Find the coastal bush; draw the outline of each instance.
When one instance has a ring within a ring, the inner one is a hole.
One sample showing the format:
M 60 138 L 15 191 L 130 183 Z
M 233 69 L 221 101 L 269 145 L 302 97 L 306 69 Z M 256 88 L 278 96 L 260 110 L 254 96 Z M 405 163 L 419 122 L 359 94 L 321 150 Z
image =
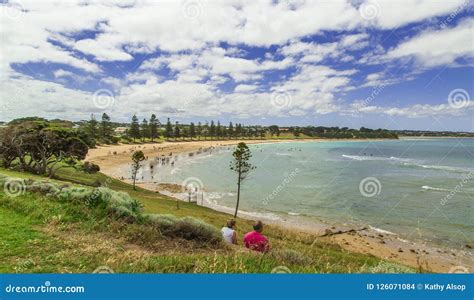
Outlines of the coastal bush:
M 94 174 L 100 171 L 100 166 L 99 166 L 96 164 L 86 161 L 82 166 L 81 170 L 82 169 L 85 173 L 91 174 Z
M 171 231 L 173 227 L 175 227 L 178 220 L 179 219 L 174 216 L 169 214 L 149 214 L 151 215 L 147 215 L 148 220 L 158 229 L 162 232 L 162 233 Z
M 150 215 L 147 215 L 148 220 L 165 236 L 170 237 L 177 237 L 185 239 L 211 243 L 212 244 L 218 244 L 221 240 L 221 236 L 219 231 L 214 227 L 200 220 L 190 217 L 185 217 L 179 219 L 172 215 L 167 215 L 154 214 Z
M 384 274 L 391 273 L 395 273 L 393 274 L 402 273 L 415 273 L 415 271 L 411 268 L 401 265 L 394 263 L 381 261 L 376 265 L 368 268 L 368 272 L 366 273 L 386 273 Z
M 96 208 L 100 211 L 104 211 L 111 217 L 123 220 L 127 222 L 140 224 L 144 221 L 150 223 L 165 236 L 173 238 L 180 238 L 214 244 L 218 244 L 221 240 L 220 232 L 214 227 L 200 220 L 190 217 L 178 218 L 169 214 L 156 214 L 144 215 L 141 203 L 134 199 L 124 192 L 118 192 L 105 187 L 92 188 L 65 184 L 61 185 L 48 181 L 39 181 L 19 179 L 5 176 L 0 176 L 0 185 L 5 190 L 15 188 L 15 192 L 21 193 L 26 192 L 36 193 L 56 199 L 63 202 L 85 205 L 91 208 Z
M 47 196 L 51 196 L 63 202 L 72 202 L 92 207 L 103 207 L 109 214 L 119 218 L 127 219 L 129 221 L 135 221 L 141 217 L 142 209 L 141 204 L 126 193 L 122 192 L 117 192 L 105 187 L 92 188 L 66 185 L 59 185 L 53 182 L 45 181 L 24 180 L 5 176 L 0 176 L 0 184 L 7 193 L 14 196 L 25 191 L 36 193 Z

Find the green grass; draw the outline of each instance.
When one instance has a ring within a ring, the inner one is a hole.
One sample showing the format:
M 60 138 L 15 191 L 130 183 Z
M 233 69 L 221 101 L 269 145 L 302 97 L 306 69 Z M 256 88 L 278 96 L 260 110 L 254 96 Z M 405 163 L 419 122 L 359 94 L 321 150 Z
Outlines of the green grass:
M 107 266 L 117 272 L 190 273 L 267 273 L 277 266 L 285 266 L 293 272 L 304 273 L 339 273 L 370 272 L 386 262 L 376 257 L 346 251 L 337 245 L 329 243 L 323 238 L 316 237 L 309 234 L 291 231 L 268 225 L 264 231 L 272 243 L 272 252 L 264 255 L 249 252 L 240 245 L 235 247 L 203 243 L 196 240 L 186 240 L 182 238 L 163 236 L 148 224 L 132 223 L 112 218 L 102 212 L 100 207 L 90 207 L 74 202 L 60 201 L 53 197 L 27 192 L 15 197 L 8 196 L 1 188 L 0 193 L 0 258 L 0 272 L 12 273 L 17 272 L 91 272 L 100 266 Z M 229 215 L 184 202 L 180 202 L 180 209 L 176 210 L 176 200 L 160 194 L 139 188 L 135 191 L 130 185 L 108 177 L 100 173 L 94 174 L 87 174 L 71 169 L 60 169 L 54 182 L 61 184 L 73 182 L 76 186 L 96 186 L 100 184 L 116 191 L 123 191 L 143 204 L 144 213 L 171 214 L 179 218 L 192 217 L 203 221 L 219 229 L 227 222 Z M 45 180 L 45 178 L 29 174 L 0 169 L 0 174 L 12 177 Z M 241 238 L 244 233 L 251 230 L 251 221 L 238 218 L 238 234 Z M 403 266 L 396 265 L 401 270 L 411 271 Z

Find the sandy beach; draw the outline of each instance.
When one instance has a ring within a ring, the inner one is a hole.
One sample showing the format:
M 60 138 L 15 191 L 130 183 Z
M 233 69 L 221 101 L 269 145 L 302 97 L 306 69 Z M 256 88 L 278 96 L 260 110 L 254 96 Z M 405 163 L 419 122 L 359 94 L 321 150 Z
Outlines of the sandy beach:
M 194 141 L 185 141 L 154 143 L 148 143 L 140 145 L 129 145 L 127 144 L 98 146 L 96 149 L 90 149 L 85 160 L 93 162 L 99 165 L 103 173 L 111 177 L 118 178 L 111 171 L 115 170 L 116 166 L 130 163 L 131 152 L 138 150 L 144 151 L 145 156 L 150 157 L 175 155 L 181 153 L 191 152 L 206 148 L 235 145 L 241 141 L 241 140 L 224 140 L 220 141 L 210 140 L 198 140 Z M 298 140 L 243 140 L 246 144 L 268 143 L 304 141 L 309 141 L 307 140 L 300 139 Z M 310 140 L 314 142 L 319 140 Z
M 335 243 L 350 251 L 369 254 L 416 268 L 421 266 L 426 270 L 443 273 L 454 272 L 460 268 L 467 268 L 472 272 L 474 265 L 472 261 L 472 252 L 468 249 L 458 250 L 441 248 L 433 245 L 429 245 L 422 241 L 408 241 L 400 238 L 397 234 L 369 227 L 355 227 L 343 223 L 339 224 L 330 224 L 317 220 L 295 216 L 290 216 L 277 219 L 267 218 L 263 215 L 247 212 L 241 212 L 239 216 L 246 219 L 263 219 L 266 223 L 292 230 L 309 232 Z M 123 145 L 101 146 L 90 150 L 86 159 L 99 165 L 102 173 L 120 180 L 122 174 L 117 173 L 117 168 L 130 163 L 130 154 L 135 150 L 142 150 L 146 156 L 151 157 L 176 155 L 176 154 L 196 151 L 203 149 L 237 144 L 241 140 L 212 141 L 203 140 L 199 141 L 192 141 L 153 143 L 138 145 Z M 142 183 L 141 187 L 159 192 L 183 200 L 187 199 L 185 194 L 179 192 L 180 187 L 171 185 L 161 185 Z M 332 141 L 323 139 L 311 140 L 299 139 L 295 140 L 243 140 L 247 144 L 266 143 L 293 142 L 313 141 L 317 142 Z M 217 207 L 209 203 L 203 205 L 212 209 L 227 213 L 232 213 L 227 207 Z

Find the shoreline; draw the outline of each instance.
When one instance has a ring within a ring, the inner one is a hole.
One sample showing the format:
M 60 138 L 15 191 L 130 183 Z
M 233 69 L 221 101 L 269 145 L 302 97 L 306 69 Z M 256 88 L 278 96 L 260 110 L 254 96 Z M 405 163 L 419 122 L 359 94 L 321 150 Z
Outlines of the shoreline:
M 305 216 L 279 215 L 275 218 L 269 217 L 269 214 L 239 210 L 239 217 L 248 220 L 262 219 L 265 223 L 292 231 L 298 231 L 313 234 L 323 239 L 327 239 L 349 251 L 369 254 L 416 268 L 420 266 L 434 272 L 446 273 L 460 266 L 467 267 L 472 272 L 474 268 L 473 263 L 468 259 L 469 251 L 450 249 L 445 249 L 431 245 L 427 245 L 424 241 L 413 242 L 402 239 L 398 234 L 369 226 L 360 226 L 350 225 L 346 223 L 336 224 Z M 171 155 L 183 154 L 206 148 L 235 145 L 241 141 L 250 144 L 263 144 L 301 142 L 361 141 L 367 141 L 367 139 L 358 140 L 348 139 L 287 139 L 283 140 L 232 140 L 212 141 L 208 140 L 179 142 L 167 142 L 150 144 L 102 146 L 91 150 L 86 159 L 101 166 L 101 172 L 111 177 L 130 183 L 129 180 L 123 179 L 117 171 L 120 167 L 130 162 L 130 153 L 134 150 L 142 150 L 146 156 L 153 157 L 163 155 Z M 176 193 L 176 189 L 170 193 L 169 189 L 174 184 L 165 184 L 168 188 L 161 188 L 155 183 L 136 183 L 141 187 L 179 200 L 186 201 L 187 197 L 185 193 Z M 233 214 L 233 209 L 206 201 L 204 206 L 217 211 L 229 214 Z M 385 139 L 373 139 L 377 140 L 387 140 Z

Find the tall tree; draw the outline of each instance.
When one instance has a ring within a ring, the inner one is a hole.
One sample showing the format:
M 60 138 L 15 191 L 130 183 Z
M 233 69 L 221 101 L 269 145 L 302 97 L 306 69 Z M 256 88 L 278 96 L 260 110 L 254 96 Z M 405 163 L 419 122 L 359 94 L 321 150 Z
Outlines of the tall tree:
M 235 136 L 238 138 L 240 138 L 242 133 L 242 128 L 240 123 L 237 123 L 236 126 L 235 132 Z
M 193 122 L 190 123 L 189 135 L 192 140 L 195 136 L 196 138 L 196 131 L 195 126 Z
M 222 130 L 221 126 L 220 121 L 217 121 L 216 131 L 216 135 L 218 139 L 222 136 Z
M 95 117 L 94 114 L 91 114 L 90 119 L 87 123 L 86 127 L 86 131 L 89 135 L 92 138 L 96 140 L 98 139 L 99 135 L 98 122 Z
M 133 185 L 133 189 L 136 190 L 136 179 L 138 171 L 141 167 L 142 167 L 141 162 L 145 160 L 145 157 L 143 152 L 141 151 L 134 151 L 132 155 L 132 173 Z
M 209 125 L 207 120 L 205 124 L 203 127 L 203 135 L 205 138 L 206 140 L 206 137 L 210 135 L 210 130 Z
M 165 131 L 165 137 L 168 141 L 173 135 L 173 129 L 169 118 L 168 117 L 166 126 Z
M 211 120 L 210 128 L 209 130 L 209 134 L 212 140 L 213 137 L 215 137 L 216 131 L 215 125 L 213 120 Z
M 234 130 L 232 122 L 230 122 L 229 125 L 227 133 L 228 133 L 228 137 L 231 139 L 234 134 Z
M 233 159 L 230 163 L 230 169 L 238 174 L 237 183 L 238 188 L 237 195 L 237 201 L 234 216 L 235 219 L 237 216 L 240 199 L 240 194 L 241 186 L 242 182 L 246 179 L 250 171 L 257 168 L 250 163 L 250 159 L 252 155 L 248 147 L 244 142 L 240 142 L 233 153 Z
M 278 126 L 276 125 L 272 125 L 268 127 L 269 132 L 270 132 L 272 138 L 275 135 L 279 136 L 280 135 L 280 131 Z
M 143 141 L 147 138 L 151 137 L 150 136 L 150 131 L 148 121 L 144 118 L 140 127 L 140 132 L 142 140 Z
M 152 114 L 149 122 L 149 126 L 151 142 L 155 141 L 153 140 L 159 137 L 158 126 L 159 128 L 159 121 L 156 116 L 155 114 Z
M 176 120 L 174 131 L 174 136 L 175 140 L 179 138 L 181 134 L 179 126 L 179 122 L 177 121 Z
M 133 139 L 134 144 L 136 140 L 138 138 L 140 138 L 140 128 L 137 116 L 136 115 L 132 115 L 132 120 L 129 132 L 130 137 L 134 138 Z
M 198 137 L 199 140 L 202 134 L 202 126 L 201 122 L 198 122 L 198 124 L 196 128 L 196 133 Z
M 100 128 L 100 137 L 107 143 L 111 143 L 112 141 L 111 142 L 113 135 L 113 131 L 110 117 L 105 113 L 104 112 L 101 119 Z

